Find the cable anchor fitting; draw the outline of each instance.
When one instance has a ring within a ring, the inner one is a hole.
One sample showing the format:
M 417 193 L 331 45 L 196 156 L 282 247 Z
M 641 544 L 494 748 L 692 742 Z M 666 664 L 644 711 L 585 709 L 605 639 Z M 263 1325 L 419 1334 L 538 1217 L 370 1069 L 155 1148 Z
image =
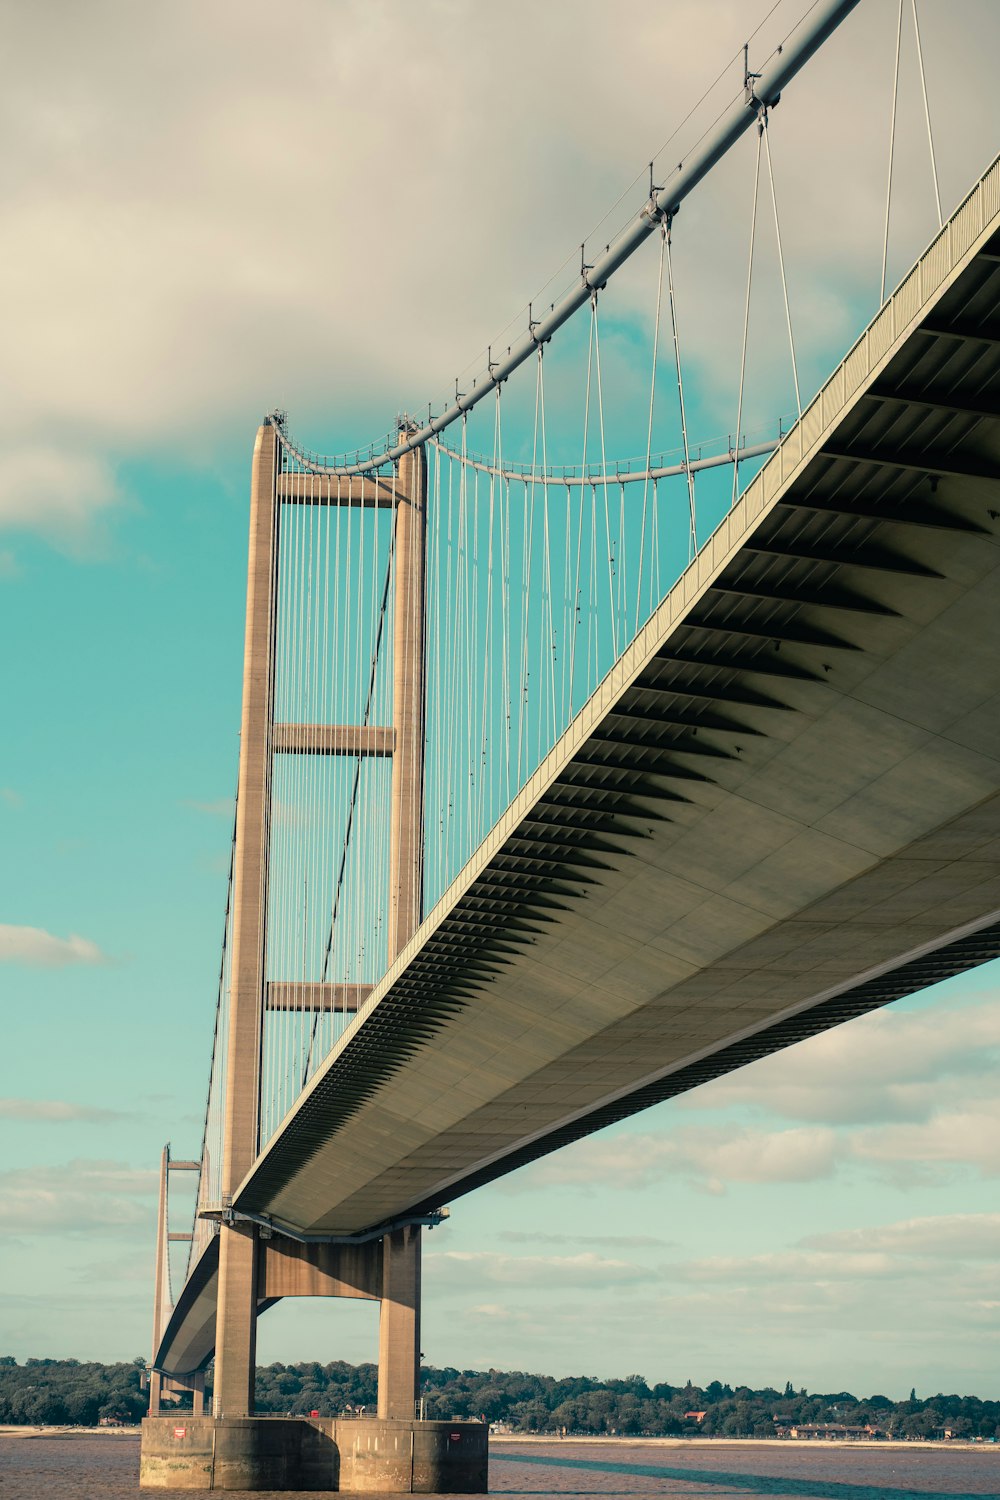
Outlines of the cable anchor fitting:
M 643 210 L 644 215 L 654 223 L 659 222 L 662 217 L 663 212 L 658 203 L 658 195 L 665 190 L 662 185 L 656 185 L 654 181 L 654 164 L 651 160 L 649 164 L 649 193 L 647 203 Z
M 766 106 L 757 98 L 754 87 L 755 82 L 763 75 L 758 72 L 752 72 L 749 67 L 748 55 L 749 49 L 749 43 L 744 43 L 744 79 L 745 101 L 746 105 L 758 112 Z

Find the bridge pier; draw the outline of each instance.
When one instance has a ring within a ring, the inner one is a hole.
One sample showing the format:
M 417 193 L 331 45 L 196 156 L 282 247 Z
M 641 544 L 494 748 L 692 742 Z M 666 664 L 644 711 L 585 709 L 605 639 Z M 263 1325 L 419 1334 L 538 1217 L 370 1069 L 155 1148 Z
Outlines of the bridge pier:
M 213 1412 L 216 1417 L 241 1417 L 253 1415 L 255 1394 L 258 1257 L 256 1231 L 251 1225 L 232 1225 L 223 1230 L 221 1237 L 216 1345 L 213 1393 Z
M 383 1421 L 377 1418 L 188 1418 L 175 1416 L 144 1419 L 139 1483 L 143 1488 L 168 1490 L 293 1491 L 375 1493 L 472 1494 L 487 1493 L 487 1430 L 485 1424 L 465 1421 Z
M 421 1263 L 421 1228 L 411 1224 L 394 1231 L 382 1239 L 382 1291 L 379 1328 L 378 1395 L 378 1416 L 382 1419 L 414 1419 L 419 1395 Z

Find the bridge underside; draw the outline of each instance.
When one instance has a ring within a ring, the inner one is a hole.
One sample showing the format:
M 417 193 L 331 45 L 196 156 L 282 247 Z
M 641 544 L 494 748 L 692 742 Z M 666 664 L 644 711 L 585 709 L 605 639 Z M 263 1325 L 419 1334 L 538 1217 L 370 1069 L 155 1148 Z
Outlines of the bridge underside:
M 311 1234 L 352 1234 L 436 1206 L 614 1120 L 1000 953 L 1000 548 L 1000 233 L 980 202 L 978 226 L 962 229 L 962 209 L 913 287 L 906 281 L 675 588 L 380 985 L 238 1191 L 235 1208 Z M 160 1351 L 164 1369 L 180 1368 L 186 1317 L 182 1299 Z M 208 1265 L 199 1297 L 213 1299 Z

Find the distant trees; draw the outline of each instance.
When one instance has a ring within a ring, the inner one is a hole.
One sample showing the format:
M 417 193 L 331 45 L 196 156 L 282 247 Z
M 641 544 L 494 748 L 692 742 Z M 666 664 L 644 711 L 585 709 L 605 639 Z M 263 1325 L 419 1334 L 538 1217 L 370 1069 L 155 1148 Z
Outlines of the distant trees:
M 137 1423 L 147 1410 L 148 1398 L 140 1386 L 147 1361 L 140 1357 L 130 1363 L 109 1365 L 71 1360 L 28 1359 L 22 1366 L 11 1356 L 0 1356 L 0 1423 L 20 1425 L 95 1425 L 103 1416 Z
M 940 1395 L 896 1403 L 880 1393 L 861 1399 L 846 1391 L 813 1395 L 786 1380 L 783 1388 L 752 1389 L 715 1380 L 703 1388 L 693 1385 L 650 1384 L 639 1374 L 603 1381 L 592 1376 L 554 1377 L 523 1372 L 481 1371 L 426 1367 L 421 1376 L 427 1418 L 480 1417 L 507 1424 L 513 1431 L 611 1435 L 769 1437 L 781 1426 L 812 1422 L 875 1426 L 895 1437 L 918 1439 L 945 1435 L 989 1439 L 1000 1438 L 1000 1403 L 971 1396 Z M 103 1417 L 138 1421 L 147 1410 L 148 1396 L 141 1383 L 146 1362 L 140 1357 L 128 1364 L 30 1359 L 21 1365 L 10 1355 L 0 1357 L 0 1424 L 54 1424 L 93 1425 Z M 305 1414 L 313 1410 L 329 1415 L 375 1409 L 377 1398 L 377 1366 L 310 1362 L 275 1364 L 257 1370 L 257 1407 L 263 1413 Z M 187 1396 L 178 1409 L 191 1405 Z

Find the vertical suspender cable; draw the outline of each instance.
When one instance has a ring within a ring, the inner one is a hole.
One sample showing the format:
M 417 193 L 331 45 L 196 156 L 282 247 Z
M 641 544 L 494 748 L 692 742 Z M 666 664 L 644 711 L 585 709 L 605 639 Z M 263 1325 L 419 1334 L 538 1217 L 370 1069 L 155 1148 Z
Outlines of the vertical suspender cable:
M 917 0 L 911 0 L 918 62 L 927 130 L 931 167 L 938 221 L 939 229 L 943 228 L 943 219 L 928 98 L 917 10 Z
M 779 264 L 785 310 L 797 411 L 797 415 L 801 420 L 802 411 L 795 350 L 786 279 L 774 180 L 769 142 L 768 113 L 765 109 L 763 117 L 764 128 L 763 136 L 771 193 Z
M 884 303 L 886 286 L 888 242 L 889 234 L 892 180 L 894 159 L 894 144 L 898 98 L 898 90 L 902 24 L 904 0 L 899 0 L 897 23 L 894 71 L 890 129 L 884 235 L 879 304 L 880 307 Z
M 553 598 L 549 504 L 549 488 L 546 484 L 543 488 L 543 546 L 545 579 L 543 604 L 547 607 L 548 629 L 543 642 L 543 659 L 547 653 L 549 668 L 549 702 L 551 721 L 545 749 L 552 748 L 559 731 L 556 715 L 556 635 L 553 606 Z M 542 469 L 547 474 L 547 443 L 543 365 L 543 346 L 539 344 L 538 357 L 538 367 L 541 413 Z
M 608 494 L 608 479 L 606 449 L 606 435 L 603 402 L 603 388 L 599 338 L 599 326 L 596 292 L 593 299 L 594 336 L 600 434 L 604 508 L 607 548 L 609 597 L 612 635 L 612 662 L 618 659 L 618 638 L 616 610 L 614 567 Z M 600 677 L 599 612 L 595 619 L 595 630 L 597 637 L 595 648 L 595 684 Z M 593 604 L 596 611 L 596 597 Z
M 491 821 L 486 810 L 487 782 L 492 783 L 487 773 L 487 750 L 492 694 L 492 664 L 491 659 L 493 596 L 493 545 L 496 475 L 491 473 L 489 485 L 487 559 L 483 677 L 483 690 L 478 770 L 480 791 L 479 798 L 479 831 L 484 832 L 484 824 Z M 496 392 L 493 456 L 493 469 L 497 468 L 500 443 L 500 411 L 501 389 L 498 385 Z
M 686 414 L 675 290 L 672 266 L 672 225 L 668 218 L 664 227 L 664 234 L 668 279 L 668 295 L 677 384 L 686 481 L 689 507 L 689 560 L 693 557 L 697 547 L 697 525 L 694 478 L 691 468 Z M 659 566 L 659 548 L 656 552 L 657 571 L 655 605 L 660 603 Z
M 501 608 L 502 662 L 502 705 L 504 717 L 504 752 L 502 761 L 504 780 L 504 805 L 508 805 L 512 799 L 510 778 L 511 752 L 513 674 L 511 659 L 511 629 L 510 574 L 511 564 L 510 525 L 511 503 L 509 478 L 505 475 L 502 479 L 501 498 L 501 571 L 502 585 Z
M 576 655 L 578 628 L 581 621 L 581 561 L 584 503 L 581 485 L 581 491 L 578 521 L 575 573 L 573 584 L 573 621 L 569 667 L 569 695 L 570 703 L 568 717 L 572 718 L 574 712 Z M 588 354 L 584 417 L 583 450 L 581 465 L 581 479 L 586 475 L 587 463 L 593 358 L 594 322 L 595 299 L 591 299 L 591 322 Z M 567 500 L 570 495 L 567 488 Z
M 663 275 L 666 238 L 666 224 L 661 220 L 660 250 L 658 270 L 652 358 L 645 469 L 646 473 L 643 483 L 643 504 L 640 536 L 634 631 L 638 630 L 640 617 L 643 567 L 646 536 L 648 499 L 649 493 L 653 426 L 660 323 L 661 316 Z
M 749 257 L 740 374 L 738 408 L 733 457 L 734 468 L 733 479 L 732 504 L 736 502 L 738 490 L 739 458 L 746 360 L 752 280 L 753 259 L 759 182 L 759 174 L 762 138 L 764 131 L 763 125 L 759 120 L 758 129 Z

